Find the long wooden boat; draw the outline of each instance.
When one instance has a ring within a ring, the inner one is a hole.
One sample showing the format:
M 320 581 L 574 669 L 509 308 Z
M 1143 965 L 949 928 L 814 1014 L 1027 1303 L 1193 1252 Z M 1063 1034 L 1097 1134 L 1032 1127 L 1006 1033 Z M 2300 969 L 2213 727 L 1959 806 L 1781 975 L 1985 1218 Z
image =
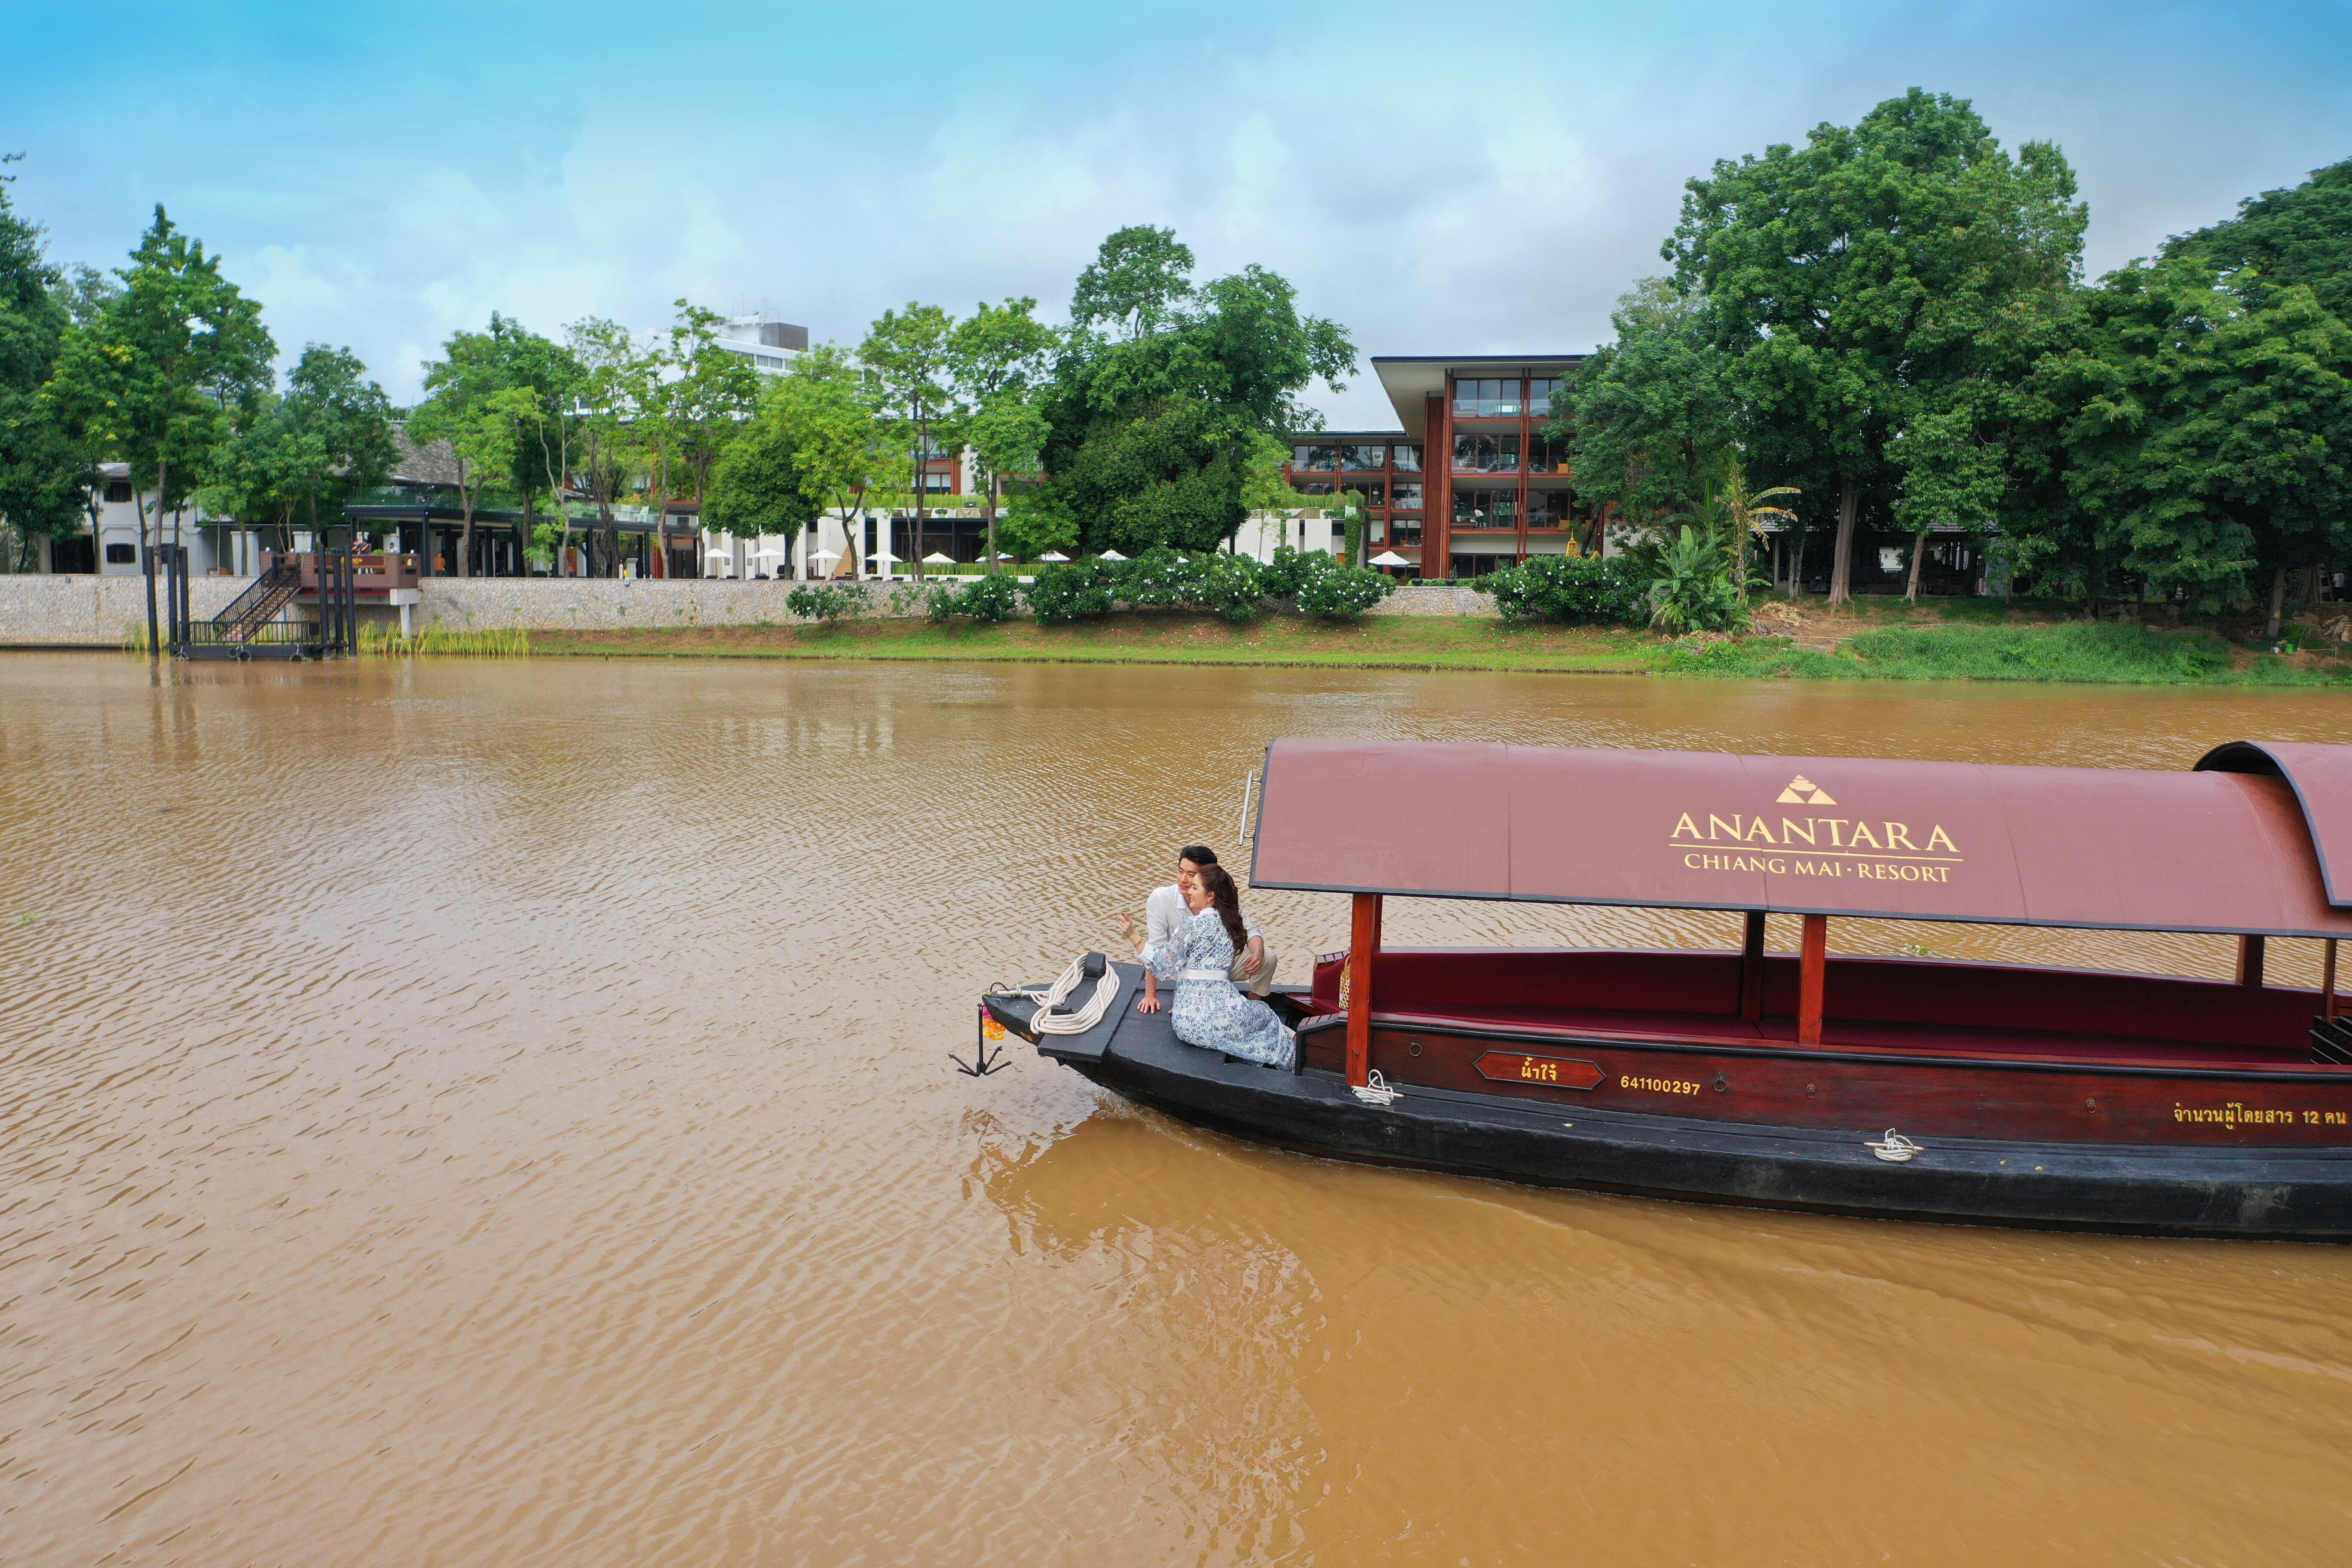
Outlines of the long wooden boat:
M 1609 1192 L 1885 1217 L 2208 1237 L 2352 1240 L 2352 1031 L 2335 1001 L 2336 942 L 2352 932 L 2352 746 L 2238 742 L 2216 748 L 2188 773 L 1464 744 L 1284 740 L 1268 750 L 1251 884 L 1349 895 L 1352 943 L 1281 1000 L 1299 1028 L 1297 1069 L 1273 1071 L 1176 1042 L 1165 1016 L 1134 1011 L 1139 970 L 1118 964 L 1118 1000 L 1096 1028 L 1062 1037 L 1036 1028 L 1037 1002 L 1000 993 L 982 999 L 985 1016 L 1113 1091 L 1202 1126 L 1318 1155 Z M 1931 959 L 1829 956 L 1827 922 L 1839 917 L 2220 934 L 2237 939 L 2234 982 Z M 1741 951 L 1382 949 L 1381 900 L 1389 895 L 1706 910 L 1745 915 Z M 2266 984 L 2266 944 L 2289 938 L 2325 943 L 2320 990 Z M 1400 801 L 1446 803 L 1456 831 L 1441 846 L 1377 830 Z M 1801 917 L 1799 952 L 1765 952 L 1768 913 Z

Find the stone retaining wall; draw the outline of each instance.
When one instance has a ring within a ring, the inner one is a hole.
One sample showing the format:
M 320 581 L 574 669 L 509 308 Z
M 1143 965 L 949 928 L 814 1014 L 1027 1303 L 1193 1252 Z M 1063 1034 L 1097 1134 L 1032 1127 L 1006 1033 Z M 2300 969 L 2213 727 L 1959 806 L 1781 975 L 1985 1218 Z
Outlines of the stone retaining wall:
M 119 647 L 137 630 L 143 631 L 146 616 L 146 587 L 144 576 L 0 574 L 0 646 L 77 646 Z M 189 585 L 190 612 L 198 618 L 215 617 L 249 584 L 250 578 L 194 577 Z M 159 584 L 159 626 L 163 617 Z
M 429 578 L 421 583 L 415 622 L 419 629 L 638 630 L 718 626 L 793 625 L 801 621 L 786 608 L 785 598 L 797 584 L 792 582 L 598 579 Z M 881 613 L 887 589 L 876 583 L 877 611 Z
M 421 584 L 414 620 L 417 629 L 604 630 L 801 624 L 784 603 L 795 583 L 612 579 L 429 578 Z M 145 583 L 139 577 L 0 575 L 0 645 L 119 647 L 145 619 Z M 1466 588 L 1405 585 L 1370 613 L 1417 616 L 1493 616 L 1493 599 Z M 199 619 L 216 616 L 250 580 L 203 576 L 191 582 L 191 609 Z M 870 583 L 875 615 L 887 616 L 890 585 Z M 394 613 L 368 605 L 362 614 L 370 623 L 394 624 Z

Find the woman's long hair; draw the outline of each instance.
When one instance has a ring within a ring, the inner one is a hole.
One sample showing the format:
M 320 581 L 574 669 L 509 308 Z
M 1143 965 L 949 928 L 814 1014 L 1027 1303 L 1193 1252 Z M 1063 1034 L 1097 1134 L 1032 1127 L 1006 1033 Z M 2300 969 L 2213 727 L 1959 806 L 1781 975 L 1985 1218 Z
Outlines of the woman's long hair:
M 1199 875 L 1202 889 L 1211 895 L 1213 908 L 1218 913 L 1237 954 L 1246 942 L 1245 930 L 1241 915 L 1236 885 L 1228 872 L 1221 865 L 1212 864 L 1200 868 Z

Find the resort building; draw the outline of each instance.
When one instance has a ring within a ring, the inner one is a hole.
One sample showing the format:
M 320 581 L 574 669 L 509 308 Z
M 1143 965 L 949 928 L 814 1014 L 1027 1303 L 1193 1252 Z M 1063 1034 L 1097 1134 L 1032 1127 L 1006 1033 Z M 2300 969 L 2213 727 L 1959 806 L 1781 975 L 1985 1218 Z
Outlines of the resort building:
M 774 321 L 761 313 L 728 318 L 715 342 L 719 349 L 751 360 L 756 369 L 766 374 L 778 375 L 785 374 L 793 359 L 809 351 L 810 336 L 807 327 Z
M 41 555 L 34 570 L 54 574 L 141 575 L 142 500 L 151 532 L 158 527 L 156 493 L 135 494 L 129 464 L 100 464 L 92 497 L 73 536 L 39 542 Z M 160 520 L 160 542 L 186 547 L 190 570 L 197 574 L 250 576 L 268 542 L 260 531 L 211 517 L 191 502 L 176 513 L 164 513 Z
M 1388 552 L 1407 563 L 1391 571 L 1425 579 L 1474 577 L 1538 555 L 1612 552 L 1625 542 L 1625 530 L 1577 493 L 1567 445 L 1546 435 L 1552 397 L 1587 356 L 1563 355 L 1375 357 L 1370 363 L 1399 419 L 1396 429 L 1303 433 L 1293 437 L 1286 477 L 1311 506 L 1354 492 L 1364 498 L 1366 559 Z M 1957 527 L 1930 531 L 1922 563 L 1921 591 L 1937 595 L 2006 590 L 1988 582 L 1984 553 Z M 1912 535 L 1859 528 L 1853 542 L 1852 583 L 1856 593 L 1900 592 L 1908 578 Z M 1833 521 L 1815 516 L 1805 534 L 1801 583 L 1808 592 L 1827 592 L 1834 537 Z M 1798 568 L 1795 533 L 1768 528 L 1769 544 L 1759 568 L 1784 589 Z
M 1545 436 L 1551 396 L 1585 356 L 1374 357 L 1371 364 L 1399 418 L 1399 427 L 1388 430 L 1319 432 L 1294 437 L 1286 476 L 1311 505 L 1354 492 L 1364 498 L 1366 558 L 1390 552 L 1408 563 L 1398 573 L 1427 578 L 1471 577 L 1540 554 L 1604 549 L 1597 515 L 1577 502 L 1565 447 Z

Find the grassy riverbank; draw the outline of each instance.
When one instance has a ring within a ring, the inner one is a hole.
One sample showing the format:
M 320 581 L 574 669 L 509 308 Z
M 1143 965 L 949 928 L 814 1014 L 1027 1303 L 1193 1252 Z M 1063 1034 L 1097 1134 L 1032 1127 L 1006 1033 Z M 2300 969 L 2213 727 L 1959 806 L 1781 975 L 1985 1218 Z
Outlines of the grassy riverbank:
M 1961 600 L 1914 608 L 1896 601 L 1864 601 L 1835 617 L 1807 611 L 1781 635 L 1727 639 L 1665 639 L 1646 633 L 1549 626 L 1510 626 L 1486 617 L 1377 616 L 1338 626 L 1282 615 L 1237 627 L 1213 618 L 1163 614 L 1126 615 L 1057 627 L 1020 621 L 992 626 L 908 621 L 864 621 L 832 626 L 766 626 L 531 633 L 530 649 L 536 656 L 1146 663 L 1612 673 L 1794 679 L 1969 679 L 2200 685 L 2306 685 L 2352 682 L 2352 660 L 2335 646 L 2283 655 L 2248 651 L 2211 631 L 2063 620 L 2061 608 Z

